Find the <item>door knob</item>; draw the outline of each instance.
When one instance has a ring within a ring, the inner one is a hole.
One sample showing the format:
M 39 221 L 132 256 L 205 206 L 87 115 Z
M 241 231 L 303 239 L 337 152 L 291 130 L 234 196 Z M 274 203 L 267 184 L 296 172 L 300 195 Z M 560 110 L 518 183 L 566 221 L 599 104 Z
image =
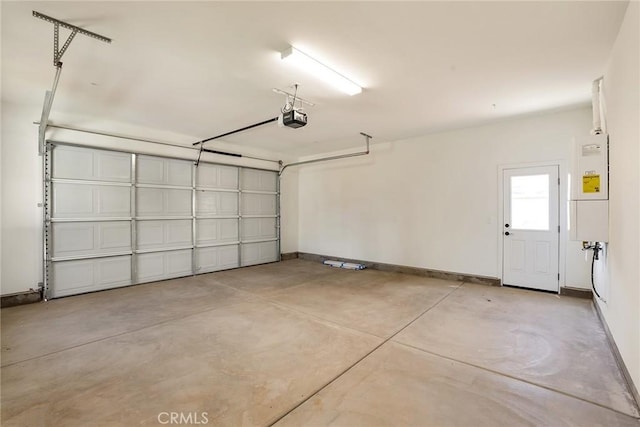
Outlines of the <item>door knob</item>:
M 504 233 L 504 235 L 509 236 L 510 234 L 508 231 Z

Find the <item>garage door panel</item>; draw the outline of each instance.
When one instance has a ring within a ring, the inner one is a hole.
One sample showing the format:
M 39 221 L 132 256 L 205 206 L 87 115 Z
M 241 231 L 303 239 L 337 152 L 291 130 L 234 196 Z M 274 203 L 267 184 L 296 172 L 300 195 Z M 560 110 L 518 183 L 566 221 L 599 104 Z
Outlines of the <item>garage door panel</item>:
M 52 225 L 53 257 L 66 257 L 96 255 L 131 251 L 131 226 L 129 221 L 111 221 L 109 222 L 55 223 Z
M 53 218 L 58 218 L 71 217 L 80 218 L 84 217 L 97 216 L 94 210 L 94 190 L 92 186 L 86 185 L 67 184 L 59 183 L 53 183 Z
M 192 273 L 192 249 L 181 250 L 140 254 L 136 256 L 137 268 L 137 282 L 141 283 L 191 275 Z
M 53 148 L 53 161 L 52 174 L 53 178 L 64 179 L 81 179 L 90 180 L 94 179 L 94 173 L 93 150 L 73 147 L 61 146 Z
M 171 160 L 167 162 L 167 185 L 192 186 L 192 164 L 191 162 Z
M 91 185 L 53 182 L 53 198 L 52 218 L 79 218 L 122 217 L 130 217 L 130 188 L 121 186 Z
M 166 253 L 167 265 L 167 274 L 173 276 L 177 276 L 188 275 L 192 274 L 192 250 L 185 250 L 181 251 L 178 251 Z
M 192 190 L 165 190 L 165 212 L 171 215 L 191 215 L 192 211 Z
M 97 244 L 94 227 L 95 224 L 89 223 L 73 223 L 69 224 L 61 223 L 54 223 L 52 228 L 53 240 L 53 257 L 70 256 L 78 254 L 84 254 L 93 251 Z
M 151 188 L 138 188 L 136 192 L 137 200 L 136 211 L 138 217 L 171 216 L 191 216 L 191 190 Z
M 101 151 L 94 155 L 94 159 L 96 174 L 96 179 L 106 181 L 129 182 L 131 181 L 131 154 Z
M 238 219 L 198 219 L 196 227 L 197 231 L 197 245 L 218 244 L 232 242 L 236 242 L 239 240 L 238 231 Z
M 161 158 L 143 156 L 137 156 L 136 163 L 137 174 L 136 181 L 138 183 L 147 183 L 164 184 L 164 164 Z
M 266 194 L 244 193 L 242 195 L 242 215 L 276 215 L 276 195 Z
M 198 191 L 196 193 L 196 215 L 217 215 L 222 216 L 229 215 L 233 216 L 238 215 L 238 193 L 230 192 Z
M 130 216 L 131 212 L 131 193 L 129 187 L 122 187 L 108 186 L 99 189 L 97 192 L 98 210 L 101 215 L 113 217 L 124 216 Z
M 69 179 L 103 181 L 122 182 L 130 182 L 131 178 L 131 154 L 77 147 L 67 146 L 55 146 L 53 150 L 52 177 L 56 179 Z
M 222 246 L 202 248 L 198 248 L 196 251 L 196 257 L 197 273 L 203 273 L 210 272 L 234 268 L 238 267 L 238 245 L 231 245 L 227 246 Z
M 138 283 L 146 282 L 156 280 L 161 280 L 165 274 L 164 258 L 165 254 L 160 252 L 156 253 L 141 254 L 136 256 L 137 270 L 137 279 Z
M 276 218 L 245 218 L 242 222 L 242 241 L 253 240 L 257 240 L 275 238 L 277 237 L 276 224 Z
M 196 177 L 197 186 L 202 187 L 220 189 L 228 189 L 233 190 L 238 189 L 238 167 L 233 167 L 220 165 L 206 164 L 201 163 L 197 168 Z
M 164 210 L 163 194 L 161 190 L 157 189 L 145 189 L 136 189 L 136 212 L 137 216 L 161 215 Z
M 137 156 L 137 161 L 136 165 L 137 171 L 137 183 L 141 184 L 160 185 L 185 186 L 190 187 L 192 184 L 192 163 L 187 161 L 148 156 Z
M 278 261 L 278 255 L 277 250 L 278 246 L 276 241 L 271 241 L 269 242 L 264 242 L 245 244 L 241 244 L 242 258 L 242 266 L 245 266 Z
M 114 222 L 98 223 L 99 236 L 99 240 L 102 248 L 111 252 L 117 250 L 131 250 L 131 222 L 127 221 L 122 221 L 120 222 Z
M 242 169 L 242 190 L 253 191 L 258 191 L 277 192 L 277 173 L 269 171 L 264 171 L 252 169 L 246 169 Z
M 142 250 L 188 246 L 192 245 L 192 224 L 191 220 L 151 220 L 149 221 L 137 221 L 136 226 L 137 248 Z
M 123 256 L 69 261 L 53 262 L 51 278 L 53 282 L 52 291 L 52 297 L 57 297 L 129 285 L 131 284 L 131 257 L 127 255 Z

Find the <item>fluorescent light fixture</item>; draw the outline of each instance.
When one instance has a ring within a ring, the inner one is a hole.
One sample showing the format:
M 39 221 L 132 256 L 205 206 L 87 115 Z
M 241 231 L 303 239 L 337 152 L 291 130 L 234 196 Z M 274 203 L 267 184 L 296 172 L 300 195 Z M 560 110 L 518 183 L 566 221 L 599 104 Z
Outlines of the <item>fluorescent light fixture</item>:
M 362 88 L 344 76 L 292 46 L 281 53 L 281 58 L 312 74 L 318 78 L 332 85 L 336 88 L 350 95 L 354 95 L 362 92 Z

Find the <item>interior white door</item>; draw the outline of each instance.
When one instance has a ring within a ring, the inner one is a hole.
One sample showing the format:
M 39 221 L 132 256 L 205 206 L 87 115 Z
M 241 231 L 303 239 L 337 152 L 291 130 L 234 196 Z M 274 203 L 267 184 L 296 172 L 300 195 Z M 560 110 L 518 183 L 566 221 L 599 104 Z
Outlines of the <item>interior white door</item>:
M 503 239 L 503 283 L 507 285 L 558 292 L 559 288 L 559 185 L 557 166 L 546 166 L 509 169 L 503 171 L 504 210 Z

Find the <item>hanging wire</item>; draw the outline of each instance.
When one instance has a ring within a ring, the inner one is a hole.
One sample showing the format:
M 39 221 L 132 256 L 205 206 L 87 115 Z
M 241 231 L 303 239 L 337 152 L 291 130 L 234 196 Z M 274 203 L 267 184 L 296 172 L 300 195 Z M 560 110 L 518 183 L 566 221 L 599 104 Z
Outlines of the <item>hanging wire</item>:
M 292 103 L 292 107 L 295 107 L 295 102 L 297 98 L 298 84 L 294 84 L 295 89 L 294 94 L 293 100 Z
M 294 87 L 295 89 L 293 97 L 293 101 L 288 94 L 286 100 L 284 107 L 281 108 L 281 112 L 284 113 L 288 112 L 295 108 L 295 104 L 297 97 L 298 84 L 295 84 Z M 302 101 L 300 101 L 301 103 L 302 105 Z
M 293 108 L 292 105 L 289 100 L 289 96 L 288 95 L 285 104 L 281 109 L 282 114 L 283 113 L 286 113 L 290 111 Z

